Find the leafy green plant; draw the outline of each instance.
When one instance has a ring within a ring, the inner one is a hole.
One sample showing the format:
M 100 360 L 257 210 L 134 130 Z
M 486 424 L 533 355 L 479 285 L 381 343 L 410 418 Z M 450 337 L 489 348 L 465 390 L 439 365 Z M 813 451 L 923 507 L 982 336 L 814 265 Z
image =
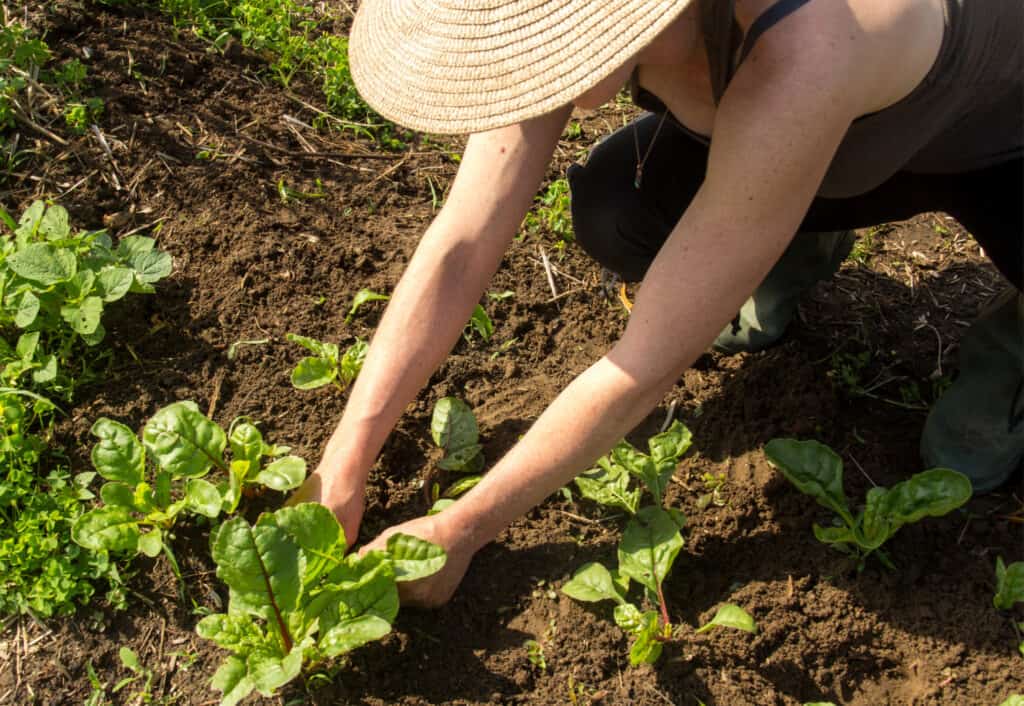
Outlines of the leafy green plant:
M 112 604 L 123 607 L 123 583 L 118 567 L 105 552 L 87 552 L 71 541 L 72 523 L 83 514 L 93 494 L 86 488 L 94 473 L 82 473 L 73 477 L 61 466 L 44 462 L 45 445 L 42 439 L 26 431 L 31 414 L 18 395 L 0 393 L 0 614 L 29 613 L 41 617 L 72 613 L 78 605 L 88 602 L 101 584 L 109 587 L 107 598 Z
M 968 501 L 973 493 L 970 481 L 962 474 L 949 469 L 931 469 L 915 475 L 891 488 L 875 487 L 868 491 L 864 508 L 855 515 L 850 509 L 843 488 L 843 464 L 839 456 L 827 446 L 812 440 L 774 439 L 765 446 L 765 456 L 793 485 L 836 513 L 838 522 L 830 527 L 813 526 L 815 538 L 855 557 L 861 570 L 868 555 L 875 554 L 889 569 L 895 566 L 881 548 L 902 526 L 916 522 L 928 516 L 937 517 L 945 515 Z
M 261 469 L 263 459 L 284 454 L 287 448 L 267 447 L 255 426 L 243 419 L 232 424 L 230 438 L 223 429 L 202 414 L 194 402 L 181 401 L 160 409 L 144 426 L 141 442 L 127 425 L 105 418 L 98 419 L 90 431 L 101 440 L 92 449 L 92 460 L 97 473 L 107 481 L 99 490 L 103 505 L 84 514 L 75 521 L 71 531 L 74 541 L 86 549 L 145 554 L 152 557 L 164 552 L 177 572 L 177 565 L 167 541 L 179 515 L 184 512 L 216 519 L 223 509 L 235 510 L 244 485 L 254 483 L 282 491 L 298 487 L 305 478 L 305 461 L 293 456 L 280 457 Z M 214 467 L 222 470 L 227 477 L 217 485 L 203 479 Z M 155 471 L 148 469 L 147 456 L 155 463 Z M 224 457 L 229 447 L 233 458 L 230 464 Z
M 291 342 L 302 346 L 315 355 L 303 358 L 291 372 L 291 383 L 295 388 L 305 390 L 314 389 L 332 383 L 340 390 L 344 390 L 355 380 L 363 365 L 369 345 L 363 340 L 357 337 L 355 342 L 342 355 L 337 344 L 323 342 L 309 337 L 288 333 L 285 337 Z
M 1024 562 L 1013 562 L 1008 566 L 1004 564 L 1002 557 L 996 557 L 996 592 L 993 598 L 994 607 L 1003 611 L 1011 609 L 1015 603 L 1024 602 Z
M 94 97 L 81 102 L 70 102 L 66 104 L 64 111 L 65 122 L 70 130 L 79 134 L 84 134 L 90 124 L 97 123 L 103 114 L 104 106 L 102 99 Z
M 387 301 L 389 296 L 375 292 L 369 289 L 363 288 L 355 296 L 352 304 L 344 322 L 347 326 L 351 322 L 359 310 L 364 304 L 375 301 Z
M 482 479 L 481 472 L 485 464 L 482 446 L 479 442 L 479 429 L 471 409 L 462 401 L 453 397 L 444 397 L 435 404 L 431 422 L 431 435 L 435 444 L 446 453 L 437 465 L 439 469 L 466 475 L 448 487 L 442 496 L 439 483 L 433 486 L 431 495 L 434 502 L 429 514 L 439 512 L 449 505 L 460 495 L 468 491 Z
M 72 233 L 66 209 L 36 200 L 24 213 L 17 223 L 0 208 L 0 217 L 13 232 L 0 236 L 0 332 L 24 331 L 16 346 L 0 346 L 0 364 L 4 365 L 3 382 L 14 386 L 23 374 L 31 371 L 34 383 L 64 393 L 69 400 L 75 383 L 73 372 L 66 369 L 71 361 L 78 358 L 79 343 L 94 347 L 106 336 L 102 320 L 106 306 L 130 293 L 153 293 L 154 284 L 171 273 L 172 261 L 167 253 L 157 250 L 154 239 L 139 235 L 124 237 L 115 247 L 106 231 Z
M 534 209 L 526 217 L 523 224 L 525 230 L 530 233 L 546 232 L 556 237 L 559 247 L 563 248 L 568 243 L 574 240 L 570 202 L 571 198 L 569 182 L 565 178 L 552 181 L 541 194 L 536 197 Z
M 473 333 L 477 334 L 485 343 L 490 341 L 494 331 L 494 326 L 491 319 L 482 305 L 477 304 L 463 332 L 463 337 L 467 342 L 471 341 Z
M 42 39 L 31 36 L 30 31 L 17 22 L 9 22 L 0 28 L 0 128 L 14 126 L 16 114 L 20 111 L 17 101 L 20 94 L 28 85 L 27 77 L 47 63 L 51 56 L 50 50 Z
M 123 666 L 131 672 L 132 676 L 120 680 L 113 686 L 111 693 L 116 694 L 136 683 L 138 687 L 133 693 L 129 701 L 136 703 L 152 703 L 152 690 L 154 675 L 153 670 L 142 664 L 137 654 L 128 647 L 120 647 L 119 652 L 119 658 Z
M 581 567 L 562 588 L 563 593 L 577 600 L 588 602 L 610 600 L 616 603 L 613 615 L 616 624 L 634 638 L 629 654 L 630 664 L 653 663 L 660 657 L 664 644 L 673 638 L 673 629 L 662 587 L 684 542 L 681 531 L 686 519 L 677 509 L 663 507 L 668 481 L 691 444 L 691 432 L 677 420 L 669 429 L 648 439 L 648 454 L 642 453 L 626 441 L 620 442 L 609 455 L 598 460 L 597 467 L 578 477 L 575 482 L 583 496 L 600 504 L 626 511 L 630 516 L 618 547 L 618 568 L 612 572 L 600 563 L 589 563 Z M 627 598 L 632 580 L 644 589 L 645 601 L 657 606 L 658 610 L 643 610 Z M 713 624 L 734 627 L 747 624 L 738 619 L 743 610 L 729 605 L 729 610 Z M 654 504 L 639 507 L 645 489 L 653 498 Z
M 253 526 L 240 516 L 227 521 L 212 535 L 211 544 L 218 577 L 229 586 L 228 612 L 209 615 L 197 624 L 197 634 L 232 652 L 212 678 L 212 685 L 223 693 L 222 706 L 234 705 L 254 690 L 267 697 L 300 674 L 303 664 L 335 657 L 388 634 L 399 607 L 397 582 L 414 580 L 436 573 L 447 559 L 442 548 L 408 535 L 396 534 L 388 538 L 387 550 L 345 555 L 348 545 L 334 514 L 319 504 L 305 503 L 262 514 Z

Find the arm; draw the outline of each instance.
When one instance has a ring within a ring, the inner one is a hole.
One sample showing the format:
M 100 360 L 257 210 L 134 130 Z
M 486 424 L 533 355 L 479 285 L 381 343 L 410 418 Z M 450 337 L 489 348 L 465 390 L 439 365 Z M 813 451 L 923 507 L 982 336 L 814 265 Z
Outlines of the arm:
M 341 420 L 328 442 L 319 466 L 291 501 L 320 501 L 337 513 L 349 538 L 355 539 L 361 517 L 367 475 L 396 420 L 451 350 L 529 207 L 569 116 L 569 107 L 517 125 L 470 137 L 446 204 L 426 232 L 392 296 L 372 340 L 363 369 L 357 379 Z
M 588 467 L 648 414 L 683 372 L 701 354 L 779 258 L 797 228 L 860 102 L 855 92 L 831 75 L 846 68 L 840 63 L 800 60 L 782 53 L 778 58 L 762 55 L 757 62 L 745 64 L 732 83 L 716 117 L 714 142 L 704 185 L 668 239 L 647 273 L 624 335 L 612 351 L 575 379 L 540 417 L 521 441 L 466 495 L 442 513 L 405 524 L 401 529 L 440 543 L 449 549 L 449 565 L 431 582 L 409 588 L 405 599 L 426 604 L 442 603 L 453 592 L 472 554 L 517 518 Z

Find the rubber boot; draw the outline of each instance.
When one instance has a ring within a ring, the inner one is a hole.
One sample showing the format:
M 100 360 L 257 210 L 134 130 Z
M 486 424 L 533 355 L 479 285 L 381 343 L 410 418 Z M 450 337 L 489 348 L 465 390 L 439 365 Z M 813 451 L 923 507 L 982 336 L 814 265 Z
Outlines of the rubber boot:
M 921 453 L 926 466 L 951 468 L 967 475 L 977 493 L 990 491 L 1004 483 L 1021 464 L 1024 454 L 1024 296 L 1012 289 L 1001 295 L 983 311 L 961 340 L 959 376 L 933 407 L 926 421 L 921 440 Z
M 817 282 L 832 277 L 849 253 L 855 240 L 855 235 L 850 230 L 824 233 L 799 233 L 754 293 L 744 304 L 735 318 L 715 339 L 714 348 L 724 353 L 753 352 L 768 348 L 780 339 L 796 313 L 800 296 Z

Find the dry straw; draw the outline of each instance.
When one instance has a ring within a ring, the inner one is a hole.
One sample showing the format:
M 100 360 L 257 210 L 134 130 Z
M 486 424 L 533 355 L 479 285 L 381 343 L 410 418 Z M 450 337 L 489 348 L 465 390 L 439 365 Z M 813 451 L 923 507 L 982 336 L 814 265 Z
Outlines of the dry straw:
M 678 16 L 690 0 L 362 0 L 350 36 L 350 67 L 356 86 L 366 102 L 386 118 L 411 128 L 434 133 L 471 133 L 508 125 L 551 111 L 573 100 L 632 57 Z

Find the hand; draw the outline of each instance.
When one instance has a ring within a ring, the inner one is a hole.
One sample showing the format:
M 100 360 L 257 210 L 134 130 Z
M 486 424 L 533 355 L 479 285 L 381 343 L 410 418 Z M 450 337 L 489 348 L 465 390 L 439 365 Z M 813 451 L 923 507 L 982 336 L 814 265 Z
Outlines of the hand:
M 365 483 L 357 482 L 336 469 L 329 472 L 324 470 L 322 463 L 287 501 L 286 506 L 307 502 L 318 502 L 334 512 L 342 526 L 348 546 L 353 546 L 356 542 L 365 504 Z
M 440 571 L 428 577 L 415 581 L 398 583 L 401 605 L 431 608 L 441 606 L 451 598 L 462 579 L 475 552 L 470 548 L 464 537 L 448 536 L 443 520 L 437 515 L 418 518 L 387 529 L 379 536 L 360 550 L 360 554 L 373 549 L 386 550 L 386 540 L 392 534 L 399 532 L 411 535 L 438 545 L 445 549 L 447 556 L 446 563 Z

